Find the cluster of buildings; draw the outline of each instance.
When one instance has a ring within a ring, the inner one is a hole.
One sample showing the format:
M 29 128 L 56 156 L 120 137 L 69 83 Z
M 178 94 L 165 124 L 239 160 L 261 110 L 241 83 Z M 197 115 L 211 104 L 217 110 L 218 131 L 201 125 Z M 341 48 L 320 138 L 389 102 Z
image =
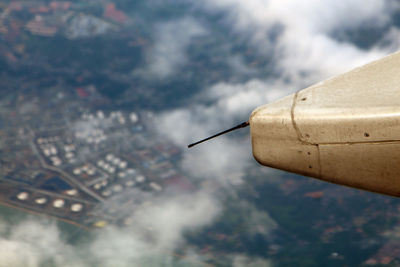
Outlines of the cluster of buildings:
M 2 10 L 0 17 L 0 34 L 7 34 L 11 31 L 15 30 L 16 22 L 18 29 L 22 27 L 28 32 L 34 35 L 47 37 L 51 37 L 57 34 L 60 34 L 72 39 L 88 37 L 99 35 L 118 29 L 118 25 L 125 24 L 128 20 L 128 16 L 122 10 L 118 9 L 114 3 L 106 1 L 94 2 L 85 4 L 79 3 L 74 3 L 70 1 L 53 1 L 46 3 L 35 1 L 13 1 L 8 4 L 1 6 Z M 104 11 L 103 16 L 99 17 L 94 15 L 80 12 L 81 8 L 87 8 L 87 5 L 99 5 Z M 21 21 L 21 19 L 14 19 L 14 14 L 29 14 L 23 17 L 30 18 L 28 21 Z
M 181 153 L 180 149 L 166 141 L 151 137 L 144 122 L 151 119 L 146 112 L 117 110 L 93 110 L 89 107 L 76 109 L 77 102 L 68 100 L 78 96 L 65 93 L 63 99 L 52 98 L 57 104 L 43 107 L 39 99 L 31 112 L 4 116 L 2 140 L 7 140 L 0 149 L 8 154 L 10 158 L 2 157 L 0 161 L 8 161 L 0 165 L 0 202 L 34 212 L 47 214 L 85 227 L 100 227 L 117 223 L 132 223 L 124 212 L 115 212 L 120 208 L 109 204 L 120 198 L 128 205 L 133 201 L 138 205 L 141 201 L 136 192 L 143 192 L 148 200 L 149 196 L 161 194 L 164 190 L 194 190 L 193 186 L 175 164 Z M 9 106 L 14 101 L 19 101 L 18 106 L 22 107 L 27 103 L 33 103 L 29 95 L 6 102 Z M 14 123 L 7 123 L 10 119 Z
M 369 266 L 380 266 L 384 265 L 393 266 L 398 266 L 400 263 L 400 241 L 398 240 L 391 240 L 382 246 L 374 256 L 365 261 L 364 265 Z
M 61 166 L 64 162 L 73 163 L 75 160 L 75 144 L 64 144 L 61 140 L 61 136 L 55 136 L 53 137 L 40 137 L 35 141 L 42 155 L 44 160 L 48 162 L 54 166 Z

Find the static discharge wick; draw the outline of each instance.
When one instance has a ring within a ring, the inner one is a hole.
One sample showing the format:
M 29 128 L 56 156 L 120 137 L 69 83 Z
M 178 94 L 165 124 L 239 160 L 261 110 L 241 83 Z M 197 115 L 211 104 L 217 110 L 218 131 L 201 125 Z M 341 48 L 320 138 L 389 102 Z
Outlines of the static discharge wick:
M 249 126 L 249 122 L 247 121 L 246 121 L 234 127 L 216 134 L 214 135 L 199 141 L 188 145 L 188 148 L 190 148 L 196 145 L 204 142 L 219 136 L 235 130 Z

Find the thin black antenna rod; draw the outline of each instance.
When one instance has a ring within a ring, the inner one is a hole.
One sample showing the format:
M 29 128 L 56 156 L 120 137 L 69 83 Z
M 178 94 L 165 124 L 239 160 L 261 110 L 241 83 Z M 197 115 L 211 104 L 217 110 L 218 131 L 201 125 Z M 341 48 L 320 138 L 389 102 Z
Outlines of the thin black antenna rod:
M 235 130 L 249 126 L 249 122 L 247 121 L 246 121 L 234 127 L 216 134 L 214 135 L 199 141 L 188 145 L 188 148 L 190 148 L 196 145 L 204 142 L 219 136 Z

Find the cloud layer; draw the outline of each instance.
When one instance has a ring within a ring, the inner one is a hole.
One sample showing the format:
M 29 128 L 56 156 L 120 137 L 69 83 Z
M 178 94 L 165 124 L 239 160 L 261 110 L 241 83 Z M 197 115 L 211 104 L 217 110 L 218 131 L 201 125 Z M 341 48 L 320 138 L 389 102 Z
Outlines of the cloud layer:
M 365 1 L 358 0 L 348 1 L 326 1 L 322 2 L 314 0 L 305 3 L 294 0 L 274 1 L 252 0 L 248 1 L 232 0 L 221 0 L 213 1 L 205 0 L 198 4 L 209 12 L 222 12 L 225 16 L 225 21 L 232 31 L 239 35 L 248 36 L 248 41 L 261 52 L 265 54 L 271 53 L 275 55 L 275 61 L 282 74 L 296 80 L 304 78 L 304 73 L 311 76 L 308 82 L 314 82 L 319 79 L 334 75 L 383 56 L 387 53 L 386 49 L 373 48 L 367 51 L 359 48 L 354 43 L 337 41 L 332 35 L 337 30 L 357 29 L 366 25 L 371 25 L 371 27 L 382 28 L 391 23 L 391 15 L 396 9 L 394 1 L 369 0 Z M 278 24 L 281 29 L 276 40 L 271 40 L 271 32 L 275 31 Z
M 158 24 L 155 26 L 154 37 L 155 38 L 153 47 L 147 52 L 146 56 L 147 66 L 144 70 L 140 70 L 137 74 L 142 75 L 149 79 L 164 79 L 173 75 L 187 63 L 186 48 L 191 43 L 194 38 L 205 35 L 207 32 L 204 27 L 193 18 L 189 17 L 185 17 L 180 19 Z
M 159 265 L 167 259 L 172 263 L 174 250 L 186 243 L 183 237 L 184 231 L 194 230 L 210 223 L 219 212 L 220 207 L 216 200 L 204 192 L 191 195 L 182 195 L 174 197 L 172 196 L 152 199 L 152 204 L 143 206 L 142 208 L 132 210 L 133 215 L 133 222 L 132 226 L 125 228 L 109 228 L 99 232 L 94 242 L 90 243 L 90 250 L 92 257 L 97 260 L 96 266 L 130 266 L 143 266 L 152 259 Z
M 183 237 L 184 231 L 193 231 L 211 223 L 220 210 L 220 204 L 210 195 L 203 192 L 187 195 L 152 197 L 152 202 L 131 210 L 125 209 L 125 212 L 131 212 L 133 222 L 131 226 L 125 227 L 111 227 L 93 232 L 93 239 L 78 246 L 73 246 L 66 241 L 53 221 L 38 220 L 33 217 L 17 225 L 9 225 L 2 222 L 2 238 L 0 238 L 0 266 L 24 266 L 28 267 L 45 266 L 125 266 L 158 266 L 162 264 L 171 263 L 163 266 L 173 266 L 177 262 L 186 260 L 178 260 L 174 254 L 175 250 L 186 243 Z M 201 265 L 201 259 L 195 259 L 194 262 Z M 194 255 L 186 255 L 190 260 Z M 191 254 L 190 249 L 186 252 Z

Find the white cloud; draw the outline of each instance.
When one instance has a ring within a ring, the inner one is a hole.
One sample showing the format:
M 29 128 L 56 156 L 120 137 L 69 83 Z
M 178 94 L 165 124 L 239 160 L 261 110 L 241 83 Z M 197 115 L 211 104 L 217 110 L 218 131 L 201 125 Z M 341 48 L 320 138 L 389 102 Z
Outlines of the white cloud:
M 214 134 L 225 129 L 232 127 L 241 122 L 248 120 L 251 111 L 258 106 L 276 99 L 290 92 L 284 85 L 268 83 L 256 79 L 242 84 L 218 83 L 205 91 L 198 97 L 204 100 L 204 104 L 198 103 L 188 107 L 162 113 L 157 115 L 154 124 L 158 133 L 169 138 L 184 149 L 190 143 Z M 237 184 L 241 182 L 241 177 L 245 174 L 245 170 L 252 158 L 250 141 L 248 138 L 244 139 L 231 138 L 227 136 L 222 136 L 215 140 L 212 140 L 184 152 L 181 166 L 183 170 L 195 177 L 217 180 L 224 184 Z M 241 129 L 241 133 L 248 133 L 248 129 Z
M 183 237 L 184 231 L 193 231 L 211 223 L 220 210 L 220 205 L 212 195 L 204 191 L 187 195 L 152 197 L 152 203 L 138 208 L 125 208 L 125 212 L 133 213 L 133 224 L 129 227 L 111 227 L 99 230 L 93 233 L 95 237 L 92 241 L 75 246 L 70 245 L 67 241 L 63 239 L 55 223 L 31 219 L 16 225 L 8 225 L 2 223 L 5 232 L 9 233 L 7 237 L 0 237 L 0 266 L 17 266 L 36 267 L 51 263 L 57 266 L 146 266 L 156 266 L 170 262 L 171 264 L 165 266 L 172 266 L 175 261 L 174 250 L 186 243 Z M 190 255 L 194 251 L 188 251 Z
M 233 117 L 242 117 L 249 116 L 251 111 L 258 106 L 275 100 L 288 94 L 290 91 L 285 84 L 275 83 L 268 81 L 262 81 L 257 79 L 253 79 L 245 83 L 240 83 L 232 84 L 223 82 L 214 85 L 206 91 L 206 96 L 215 102 L 215 108 L 221 117 L 226 121 L 227 118 L 223 116 Z
M 216 84 L 205 90 L 196 97 L 202 101 L 199 103 L 195 103 L 184 108 L 177 109 L 157 114 L 154 124 L 159 132 L 171 138 L 176 144 L 183 145 L 198 138 L 205 137 L 227 127 L 234 126 L 234 124 L 248 119 L 251 111 L 258 106 L 277 99 L 286 95 L 293 90 L 289 84 L 264 81 L 254 79 L 244 83 L 231 83 L 221 82 Z
M 384 48 L 391 52 L 395 52 L 399 49 L 400 45 L 400 29 L 396 27 L 392 26 L 391 26 L 389 30 L 387 31 L 383 37 L 379 42 L 379 45 Z M 400 8 L 400 2 L 399 4 L 399 10 Z
M 238 254 L 233 256 L 233 267 L 272 267 L 273 265 L 271 261 L 269 260 L 264 259 L 255 257 L 250 257 L 246 255 L 242 255 Z
M 22 266 L 31 267 L 42 266 L 45 264 L 51 263 L 57 266 L 85 266 L 76 253 L 75 248 L 65 242 L 61 237 L 57 227 L 55 224 L 48 221 L 28 220 L 17 225 L 8 225 L 8 237 L 2 237 L 0 240 L 0 266 Z
M 99 231 L 96 240 L 92 243 L 90 248 L 91 254 L 98 262 L 99 266 L 128 266 L 143 266 L 143 263 L 152 259 L 162 262 L 166 262 L 166 259 L 171 258 L 175 249 L 185 243 L 183 233 L 188 230 L 196 230 L 207 224 L 211 223 L 219 211 L 220 207 L 218 202 L 207 192 L 203 191 L 189 195 L 182 195 L 157 198 L 155 197 L 151 198 L 152 203 L 138 208 L 132 209 L 133 218 L 133 222 L 132 226 L 124 228 L 110 228 Z
M 203 92 L 198 98 L 202 99 L 204 103 L 198 103 L 188 107 L 165 112 L 157 115 L 154 123 L 156 130 L 160 135 L 169 137 L 173 142 L 184 148 L 188 144 L 214 134 L 225 129 L 232 127 L 241 122 L 248 120 L 251 111 L 258 106 L 277 99 L 289 93 L 291 89 L 286 84 L 266 82 L 255 79 L 242 84 L 234 84 L 222 82 L 214 85 Z M 216 179 L 224 184 L 239 183 L 247 168 L 252 160 L 250 139 L 231 138 L 229 134 L 200 145 L 184 152 L 181 167 L 188 173 L 196 177 Z M 242 133 L 249 133 L 247 128 L 238 131 Z
M 40 264 L 35 253 L 32 251 L 32 247 L 20 241 L 12 240 L 0 240 L 0 246 L 2 250 L 0 256 L 1 261 L 0 266 L 5 266 L 3 267 L 10 266 L 22 267 L 26 266 L 29 267 L 33 267 L 40 266 Z
M 228 27 L 240 35 L 249 36 L 249 42 L 264 54 L 275 54 L 276 63 L 282 74 L 286 74 L 290 78 L 296 81 L 308 79 L 308 83 L 340 73 L 380 57 L 388 53 L 387 49 L 376 48 L 366 51 L 349 42 L 340 42 L 331 36 L 332 32 L 339 29 L 356 29 L 367 24 L 377 27 L 390 23 L 390 16 L 393 11 L 393 1 L 371 0 L 354 0 L 350 1 L 342 0 L 319 1 L 313 0 L 305 2 L 293 0 L 274 1 L 254 0 L 245 1 L 235 0 L 205 0 L 196 5 L 202 7 L 211 12 L 217 11 L 224 12 Z M 281 25 L 283 30 L 275 43 L 271 43 L 269 32 L 273 30 L 276 25 Z
M 136 223 L 144 227 L 148 227 L 151 229 L 153 237 L 159 247 L 163 249 L 171 249 L 177 246 L 180 242 L 183 242 L 182 235 L 183 232 L 190 229 L 195 229 L 210 223 L 218 213 L 220 209 L 219 203 L 214 198 L 212 195 L 206 192 L 200 192 L 198 193 L 192 193 L 189 195 L 180 195 L 173 197 L 169 197 L 166 199 L 161 199 L 155 203 L 150 207 L 146 207 L 141 210 L 138 210 L 138 215 L 135 219 Z
M 248 202 L 244 201 L 241 201 L 237 204 L 244 210 L 243 215 L 247 218 L 246 222 L 247 228 L 250 234 L 256 234 L 258 233 L 267 236 L 274 230 L 277 229 L 278 225 L 270 216 L 266 211 L 258 210 L 255 206 Z
M 192 18 L 186 17 L 178 20 L 165 23 L 161 23 L 155 27 L 155 41 L 153 47 L 146 52 L 147 66 L 144 70 L 140 70 L 138 73 L 152 79 L 154 78 L 163 79 L 169 77 L 174 74 L 183 66 L 187 63 L 186 48 L 191 43 L 194 38 L 205 35 L 208 32 L 195 20 Z
M 212 141 L 208 144 L 200 145 L 185 154 L 181 164 L 183 169 L 188 173 L 195 177 L 198 177 L 202 179 L 214 179 L 222 184 L 238 184 L 242 183 L 242 178 L 245 173 L 245 168 L 249 166 L 249 160 L 251 157 L 250 146 L 250 142 L 236 141 L 229 138 L 222 138 L 218 140 Z

